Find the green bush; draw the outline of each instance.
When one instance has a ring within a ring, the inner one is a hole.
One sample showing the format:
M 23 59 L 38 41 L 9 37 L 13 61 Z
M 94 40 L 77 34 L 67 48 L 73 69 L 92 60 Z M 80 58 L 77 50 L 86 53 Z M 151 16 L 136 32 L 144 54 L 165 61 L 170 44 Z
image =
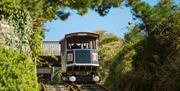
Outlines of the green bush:
M 29 60 L 28 59 L 26 56 L 14 51 L 7 49 L 6 49 L 1 46 L 0 47 L 0 78 L 1 76 L 0 83 L 0 91 L 38 91 L 39 89 L 35 72 L 34 73 L 34 69 L 33 62 Z

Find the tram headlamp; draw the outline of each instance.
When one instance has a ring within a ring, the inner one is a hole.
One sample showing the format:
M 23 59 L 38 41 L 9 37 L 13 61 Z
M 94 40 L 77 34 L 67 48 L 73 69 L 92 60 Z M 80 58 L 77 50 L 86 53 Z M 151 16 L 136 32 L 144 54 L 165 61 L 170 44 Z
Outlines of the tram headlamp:
M 76 77 L 74 76 L 70 76 L 69 79 L 71 82 L 75 82 L 76 81 Z
M 96 53 L 92 53 L 91 56 L 91 60 L 94 61 L 98 61 L 98 54 Z
M 94 76 L 93 79 L 93 81 L 98 82 L 100 80 L 99 76 Z

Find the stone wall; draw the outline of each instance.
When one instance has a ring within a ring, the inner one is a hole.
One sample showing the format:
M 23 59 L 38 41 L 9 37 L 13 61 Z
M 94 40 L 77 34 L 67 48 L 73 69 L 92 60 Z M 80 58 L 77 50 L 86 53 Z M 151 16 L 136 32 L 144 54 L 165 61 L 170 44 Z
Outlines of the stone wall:
M 8 21 L 8 19 L 5 19 L 3 16 L 0 20 L 0 44 L 5 45 L 3 46 L 9 49 L 16 50 L 17 50 L 21 52 L 22 52 L 26 53 L 31 54 L 31 50 L 30 46 L 29 42 L 30 44 L 30 39 L 31 33 L 28 32 L 31 32 L 27 30 L 19 32 L 19 30 L 14 27 L 13 24 Z M 25 32 L 23 36 L 21 33 L 23 32 Z M 26 33 L 27 32 L 29 33 Z

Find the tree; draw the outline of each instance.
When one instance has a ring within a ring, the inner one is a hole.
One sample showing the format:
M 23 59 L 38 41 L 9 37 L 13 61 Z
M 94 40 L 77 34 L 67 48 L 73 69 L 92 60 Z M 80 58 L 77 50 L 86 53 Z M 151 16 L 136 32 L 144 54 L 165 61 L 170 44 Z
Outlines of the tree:
M 99 58 L 101 70 L 100 68 L 100 73 L 101 79 L 102 77 L 101 83 L 104 83 L 108 75 L 109 71 L 109 66 L 110 64 L 113 60 L 114 56 L 118 53 L 121 46 L 122 40 L 118 37 L 115 35 L 111 33 L 106 33 L 106 31 L 104 30 L 99 30 L 94 32 L 100 35 L 99 42 Z
M 111 71 L 107 83 L 110 88 L 114 90 L 129 91 L 177 91 L 180 89 L 178 85 L 180 84 L 178 80 L 180 75 L 179 70 L 180 69 L 179 58 L 180 53 L 178 40 L 179 42 L 180 26 L 180 15 L 179 6 L 170 0 L 162 0 L 154 6 L 152 7 L 148 4 L 140 0 L 128 0 L 127 5 L 132 8 L 132 11 L 135 17 L 141 21 L 133 28 L 131 30 L 126 36 L 125 34 L 126 43 L 122 50 L 117 54 L 116 60 L 113 61 L 110 66 Z M 133 30 L 138 30 L 139 34 Z M 110 83 L 114 80 L 114 84 Z M 144 38 L 140 36 L 141 34 Z

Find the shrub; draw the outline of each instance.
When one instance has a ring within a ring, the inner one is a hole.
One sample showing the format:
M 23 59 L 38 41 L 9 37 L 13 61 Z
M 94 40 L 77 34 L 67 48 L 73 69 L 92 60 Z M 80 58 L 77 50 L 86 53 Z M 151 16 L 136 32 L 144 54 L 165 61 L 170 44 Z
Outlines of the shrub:
M 39 89 L 35 72 L 34 73 L 34 69 L 33 62 L 28 59 L 25 55 L 18 53 L 18 52 L 3 48 L 4 47 L 0 46 L 0 78 L 1 76 L 0 83 L 0 91 L 38 91 Z

